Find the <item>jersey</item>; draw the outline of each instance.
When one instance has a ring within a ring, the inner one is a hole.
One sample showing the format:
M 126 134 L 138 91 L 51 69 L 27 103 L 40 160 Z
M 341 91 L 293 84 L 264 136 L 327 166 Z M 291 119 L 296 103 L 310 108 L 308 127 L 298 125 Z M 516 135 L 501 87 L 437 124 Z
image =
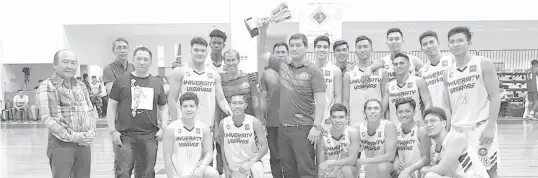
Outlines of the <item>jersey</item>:
M 375 131 L 373 135 L 369 135 L 367 127 L 368 122 L 363 122 L 359 124 L 360 138 L 361 148 L 363 148 L 363 151 L 366 158 L 372 158 L 383 155 L 385 152 L 385 142 L 386 138 L 385 129 L 386 125 L 392 121 L 381 119 L 378 127 Z M 365 177 L 369 178 L 373 178 L 377 177 L 377 164 L 367 164 L 365 168 L 365 173 L 366 171 Z
M 452 55 L 444 55 L 437 64 L 431 64 L 430 61 L 427 61 L 426 65 L 419 70 L 420 76 L 422 76 L 425 81 L 429 91 L 432 101 L 433 106 L 442 108 L 447 109 L 444 103 L 445 99 L 443 95 L 446 91 L 443 76 L 444 78 L 444 73 L 453 62 L 454 60 Z
M 237 126 L 235 125 L 232 117 L 228 117 L 224 118 L 223 122 L 224 132 L 224 141 L 223 146 L 225 155 L 228 163 L 231 163 L 228 165 L 232 173 L 232 177 L 245 177 L 248 175 L 241 175 L 239 171 L 242 165 L 250 161 L 250 159 L 255 158 L 258 151 L 253 125 L 254 117 L 247 114 L 241 126 Z
M 530 68 L 532 69 L 528 72 L 527 73 L 526 84 L 528 93 L 529 92 L 537 92 L 537 83 L 536 79 L 537 75 L 534 68 Z
M 215 72 L 219 73 L 223 73 L 227 70 L 224 69 L 224 62 L 222 61 L 220 65 L 216 66 L 213 62 L 211 58 L 211 55 L 207 55 L 206 61 L 205 64 L 206 66 L 214 70 Z
M 489 103 L 488 94 L 482 72 L 481 63 L 485 58 L 481 56 L 472 56 L 471 59 L 465 67 L 461 70 L 457 68 L 456 63 L 454 63 L 449 67 L 447 81 L 448 93 L 452 111 L 452 119 L 451 124 L 458 127 L 474 127 L 479 122 L 488 119 L 489 115 Z
M 335 93 L 336 87 L 334 84 L 334 77 L 335 79 L 334 71 L 339 68 L 338 67 L 332 63 L 328 62 L 325 66 L 321 68 L 324 74 L 325 81 L 326 87 L 326 102 L 324 115 L 321 126 L 322 126 L 323 132 L 327 132 L 331 127 L 330 118 L 329 120 L 330 114 L 330 109 L 335 102 Z
M 325 154 L 326 160 L 340 160 L 344 158 L 348 157 L 349 153 L 350 145 L 351 147 L 349 129 L 347 126 L 339 139 L 335 139 L 333 135 L 332 136 L 329 130 L 325 136 L 323 136 Z M 329 170 L 325 170 L 326 175 L 329 175 L 325 177 L 336 177 L 340 178 L 344 176 L 343 175 L 341 171 L 342 166 L 332 166 L 334 167 L 327 169 Z
M 189 92 L 196 93 L 199 99 L 199 106 L 196 115 L 196 119 L 207 125 L 212 129 L 214 122 L 215 107 L 216 105 L 215 79 L 219 74 L 210 68 L 206 67 L 204 73 L 199 73 L 195 71 L 190 67 L 185 67 L 185 71 L 184 76 L 182 81 L 182 85 L 181 89 L 182 93 Z
M 450 175 L 445 175 L 454 178 L 489 178 L 488 174 L 485 167 L 481 164 L 476 152 L 471 149 L 469 145 L 466 145 L 466 148 L 463 150 L 458 159 L 458 165 L 455 171 L 451 172 Z M 447 140 L 452 139 L 455 135 L 461 133 L 453 132 L 449 132 L 443 141 L 439 150 L 436 149 L 438 144 L 434 142 L 430 150 L 431 156 L 432 165 L 437 165 L 443 159 L 446 146 L 447 146 Z M 461 137 L 466 138 L 462 134 Z
M 187 176 L 192 173 L 202 159 L 203 151 L 203 141 L 204 137 L 203 133 L 204 129 L 208 129 L 206 125 L 198 121 L 195 121 L 194 127 L 191 129 L 186 128 L 181 119 L 179 119 L 170 124 L 169 128 L 170 127 L 174 128 L 175 132 L 174 137 L 172 160 L 173 165 L 175 174 L 179 177 L 183 177 Z
M 385 69 L 380 69 L 372 72 L 367 80 L 363 79 L 365 72 L 356 67 L 350 72 L 349 99 L 349 105 L 354 107 L 350 111 L 350 125 L 354 125 L 365 120 L 364 107 L 365 102 L 370 99 L 375 99 L 382 100 L 381 90 L 382 80 L 383 78 L 382 73 Z
M 418 162 L 421 158 L 420 146 L 420 142 L 418 134 L 419 128 L 417 124 L 414 125 L 408 133 L 404 133 L 401 123 L 396 124 L 397 134 L 397 159 L 401 160 L 404 164 L 404 165 L 408 166 Z M 416 177 L 418 177 L 416 170 L 413 174 Z
M 392 81 L 396 79 L 396 74 L 394 70 L 393 63 L 393 59 L 391 58 L 391 54 L 386 56 L 381 59 L 384 61 L 384 65 L 385 69 L 388 73 L 389 79 L 389 81 Z M 417 58 L 419 58 L 418 57 L 411 55 L 408 54 L 408 56 L 410 60 L 409 62 L 410 62 L 409 72 L 414 76 L 416 74 L 415 65 L 412 59 Z
M 413 99 L 416 103 L 414 120 L 418 122 L 422 121 L 422 113 L 421 106 L 422 102 L 420 97 L 420 93 L 416 82 L 419 78 L 419 77 L 413 75 L 409 75 L 409 77 L 402 87 L 398 85 L 396 80 L 389 82 L 388 86 L 389 92 L 389 103 L 390 119 L 394 124 L 400 123 L 397 117 L 396 112 L 397 114 L 395 103 L 400 99 L 405 98 L 409 98 Z

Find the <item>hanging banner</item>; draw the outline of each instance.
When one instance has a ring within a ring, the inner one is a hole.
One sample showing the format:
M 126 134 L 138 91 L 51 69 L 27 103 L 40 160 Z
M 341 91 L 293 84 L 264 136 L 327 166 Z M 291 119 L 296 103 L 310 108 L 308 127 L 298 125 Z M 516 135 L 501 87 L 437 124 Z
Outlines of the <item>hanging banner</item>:
M 342 38 L 342 11 L 341 4 L 343 3 L 328 1 L 306 1 L 301 7 L 299 15 L 299 25 L 301 33 L 305 34 L 310 42 L 309 46 L 313 45 L 314 39 L 319 36 L 324 35 L 328 36 L 331 41 L 331 43 Z

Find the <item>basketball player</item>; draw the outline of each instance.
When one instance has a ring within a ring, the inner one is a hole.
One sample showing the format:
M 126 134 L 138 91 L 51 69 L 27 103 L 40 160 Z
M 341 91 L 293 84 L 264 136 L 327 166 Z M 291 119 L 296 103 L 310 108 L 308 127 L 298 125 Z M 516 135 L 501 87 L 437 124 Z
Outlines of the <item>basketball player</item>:
M 316 62 L 318 67 L 322 69 L 324 74 L 326 87 L 326 100 L 325 111 L 323 119 L 321 123 L 322 131 L 325 134 L 331 127 L 329 116 L 329 111 L 331 107 L 334 103 L 341 103 L 342 85 L 342 74 L 340 68 L 339 68 L 328 60 L 329 51 L 330 45 L 330 39 L 326 36 L 318 36 L 314 41 L 314 50 L 317 58 Z
M 497 178 L 497 163 L 499 159 L 499 144 L 497 123 L 497 119 L 501 103 L 498 77 L 492 60 L 481 56 L 472 55 L 469 51 L 469 47 L 472 43 L 471 39 L 472 37 L 470 30 L 466 27 L 455 27 L 448 32 L 449 48 L 456 60 L 449 68 L 445 74 L 446 88 L 445 101 L 452 110 L 448 110 L 451 115 L 451 131 L 454 130 L 467 136 L 470 145 L 478 154 L 482 162 L 488 170 L 490 177 Z
M 364 101 L 372 99 L 382 100 L 382 92 L 388 80 L 388 75 L 383 68 L 377 70 L 373 72 L 366 77 L 366 68 L 371 67 L 373 64 L 371 57 L 373 51 L 371 39 L 365 36 L 359 36 L 355 41 L 355 53 L 358 58 L 354 68 L 344 74 L 343 85 L 343 104 L 348 107 L 353 106 L 353 109 L 350 110 L 350 125 L 354 125 L 366 119 L 363 109 Z
M 397 154 L 393 164 L 396 174 L 399 174 L 399 178 L 419 178 L 418 169 L 430 164 L 430 154 L 431 140 L 427 135 L 424 127 L 419 127 L 417 123 L 414 119 L 416 102 L 412 99 L 404 98 L 396 102 L 397 115 L 400 123 L 396 124 L 397 134 L 398 139 L 397 144 Z
M 527 89 L 527 100 L 529 104 L 528 105 L 527 109 L 529 110 L 526 119 L 536 120 L 535 112 L 538 110 L 538 88 L 537 90 L 538 85 L 536 79 L 538 75 L 538 60 L 532 60 L 531 63 L 531 68 L 527 70 L 527 79 L 526 83 Z
M 230 102 L 235 115 L 224 118 L 219 125 L 221 145 L 223 146 L 221 153 L 224 165 L 224 168 L 226 177 L 241 178 L 263 178 L 264 174 L 263 164 L 261 160 L 268 150 L 268 147 L 262 123 L 258 119 L 251 115 L 245 114 L 245 110 L 248 104 L 244 95 L 233 95 Z
M 386 42 L 390 51 L 390 54 L 382 58 L 375 61 L 375 64 L 370 67 L 366 69 L 367 74 L 380 68 L 385 68 L 389 75 L 389 81 L 396 80 L 397 75 L 394 68 L 392 64 L 394 59 L 396 58 L 396 54 L 401 53 L 405 53 L 403 50 L 404 39 L 403 38 L 403 32 L 398 28 L 390 28 L 386 34 L 387 40 Z M 409 72 L 413 75 L 415 75 L 423 65 L 422 61 L 418 57 L 408 54 L 410 62 Z
M 481 164 L 476 152 L 468 142 L 466 136 L 460 133 L 447 130 L 447 117 L 443 109 L 438 107 L 427 108 L 425 112 L 425 125 L 427 132 L 427 134 L 434 142 L 430 149 L 432 159 L 431 166 L 424 166 L 420 171 L 425 178 L 489 178 L 485 167 Z
M 365 102 L 364 107 L 365 114 L 368 120 L 353 126 L 358 129 L 360 134 L 359 137 L 363 149 L 366 156 L 365 158 L 361 158 L 356 161 L 356 168 L 359 169 L 361 165 L 366 165 L 366 178 L 389 178 L 394 169 L 392 163 L 394 160 L 396 151 L 397 137 L 396 129 L 390 120 L 384 119 L 380 100 L 375 99 L 370 99 Z
M 197 110 L 198 119 L 203 123 L 209 126 L 212 131 L 213 129 L 215 110 L 215 102 L 218 104 L 222 111 L 231 116 L 231 110 L 224 96 L 220 76 L 217 72 L 208 67 L 204 64 L 207 53 L 207 43 L 203 38 L 196 37 L 191 40 L 191 56 L 192 62 L 184 67 L 178 67 L 174 69 L 171 76 L 170 89 L 168 97 L 168 101 L 170 104 L 170 115 L 172 120 L 176 120 L 181 114 L 178 109 L 177 102 L 177 98 L 184 92 L 193 92 L 197 94 L 200 101 L 200 109 Z
M 188 178 L 192 177 L 207 178 L 219 178 L 219 174 L 213 167 L 209 166 L 213 158 L 213 147 L 212 134 L 211 134 L 208 126 L 201 122 L 197 115 L 197 111 L 199 108 L 199 100 L 196 93 L 191 92 L 187 92 L 182 94 L 179 100 L 181 110 L 183 114 L 179 120 L 174 121 L 166 128 L 163 140 L 163 147 L 164 152 L 163 156 L 166 172 L 168 178 Z
M 333 46 L 334 56 L 335 61 L 334 64 L 339 68 L 340 68 L 342 75 L 343 76 L 345 72 L 350 70 L 354 68 L 355 63 L 352 61 L 348 61 L 349 55 L 349 44 L 344 40 L 339 40 L 334 42 Z
M 320 140 L 317 145 L 317 159 L 320 164 L 318 170 L 319 177 L 356 178 L 355 173 L 357 169 L 354 165 L 358 156 L 360 145 L 359 138 L 359 134 L 357 130 L 348 126 L 349 117 L 347 108 L 343 104 L 335 103 L 330 109 L 330 116 L 331 128 L 326 135 L 320 137 Z
M 419 102 L 415 107 L 415 113 L 414 120 L 419 122 L 419 126 L 421 125 L 422 117 L 422 110 L 421 105 L 423 105 L 427 108 L 431 107 L 431 101 L 429 91 L 424 80 L 420 77 L 413 75 L 409 72 L 410 63 L 410 59 L 407 55 L 402 53 L 399 53 L 395 55 L 393 62 L 394 70 L 396 73 L 397 80 L 390 81 L 385 88 L 385 93 L 383 96 L 383 109 L 388 109 L 389 113 L 389 119 L 395 124 L 400 123 L 396 114 L 397 111 L 395 103 L 400 99 L 405 98 L 410 98 L 414 100 Z
M 432 101 L 432 106 L 447 109 L 444 105 L 444 99 L 443 94 L 445 90 L 443 75 L 447 69 L 449 65 L 453 63 L 453 55 L 443 55 L 439 48 L 439 42 L 437 33 L 430 30 L 425 32 L 420 35 L 419 40 L 421 47 L 422 51 L 427 55 L 428 60 L 424 66 L 420 69 L 418 75 L 422 77 L 425 81 L 429 91 Z
M 225 72 L 224 67 L 224 58 L 222 52 L 226 44 L 227 37 L 226 33 L 218 29 L 214 29 L 214 30 L 210 32 L 209 36 L 210 38 L 210 42 L 209 46 L 211 49 L 211 53 L 207 57 L 206 61 L 206 65 L 215 71 L 219 73 L 221 73 Z

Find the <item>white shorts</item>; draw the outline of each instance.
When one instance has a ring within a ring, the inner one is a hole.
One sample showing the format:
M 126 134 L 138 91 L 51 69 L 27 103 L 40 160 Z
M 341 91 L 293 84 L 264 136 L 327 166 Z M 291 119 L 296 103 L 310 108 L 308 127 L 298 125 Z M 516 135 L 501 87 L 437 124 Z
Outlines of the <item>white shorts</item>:
M 490 120 L 485 120 L 480 122 L 473 128 L 463 129 L 453 126 L 452 127 L 453 131 L 459 132 L 465 135 L 468 139 L 468 143 L 470 147 L 476 151 L 479 158 L 487 170 L 496 169 L 499 163 L 499 144 L 498 127 L 494 127 L 494 137 L 492 143 L 485 145 L 480 145 L 480 137 L 482 133 L 486 127 Z

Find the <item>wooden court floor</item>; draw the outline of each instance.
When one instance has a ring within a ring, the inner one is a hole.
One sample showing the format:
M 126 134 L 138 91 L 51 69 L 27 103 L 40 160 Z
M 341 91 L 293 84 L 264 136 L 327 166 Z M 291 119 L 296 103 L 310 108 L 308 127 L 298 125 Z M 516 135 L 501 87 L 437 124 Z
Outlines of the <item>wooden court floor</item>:
M 50 169 L 46 155 L 47 131 L 41 125 L 35 124 L 25 124 L 27 125 L 5 123 L 1 125 L 0 136 L 0 178 L 38 178 L 51 177 Z M 531 178 L 538 178 L 538 122 L 530 122 L 518 120 L 516 121 L 503 121 L 499 123 L 500 133 L 500 161 L 499 175 L 503 178 L 518 178 L 522 177 Z M 109 178 L 113 177 L 113 155 L 111 142 L 106 129 L 100 128 L 92 145 L 92 178 Z M 163 168 L 162 149 L 160 148 L 156 167 L 157 177 L 166 177 Z M 265 163 L 266 177 L 271 178 L 268 155 L 262 160 Z

